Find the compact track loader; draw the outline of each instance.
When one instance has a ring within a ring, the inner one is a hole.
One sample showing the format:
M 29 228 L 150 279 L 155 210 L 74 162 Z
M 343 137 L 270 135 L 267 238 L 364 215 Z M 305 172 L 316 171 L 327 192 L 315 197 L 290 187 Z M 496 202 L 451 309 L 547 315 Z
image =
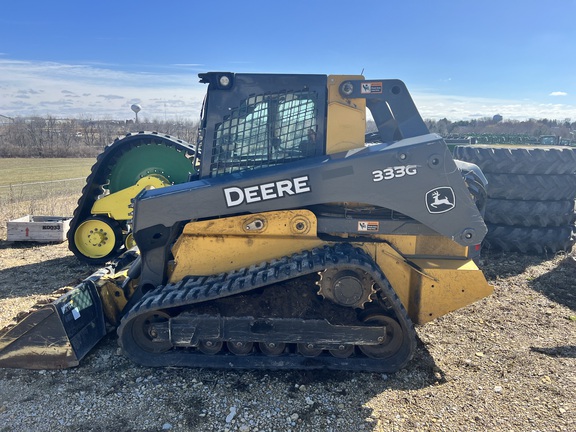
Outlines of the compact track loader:
M 442 137 L 429 133 L 404 84 L 397 80 L 366 80 L 361 76 L 288 75 L 208 73 L 199 76 L 209 87 L 202 112 L 197 148 L 169 137 L 148 133 L 133 134 L 110 145 L 97 161 L 79 203 L 72 234 L 71 250 L 90 258 L 113 256 L 125 234 L 132 234 L 136 245 L 63 296 L 30 314 L 0 335 L 0 367 L 59 368 L 74 366 L 111 329 L 116 328 L 120 346 L 127 356 L 140 365 L 228 368 L 318 369 L 393 372 L 408 364 L 416 347 L 413 323 L 421 324 L 489 295 L 492 289 L 475 263 L 486 229 L 482 216 L 486 195 L 484 174 L 474 165 L 453 160 Z M 366 135 L 366 109 L 370 111 L 379 131 Z

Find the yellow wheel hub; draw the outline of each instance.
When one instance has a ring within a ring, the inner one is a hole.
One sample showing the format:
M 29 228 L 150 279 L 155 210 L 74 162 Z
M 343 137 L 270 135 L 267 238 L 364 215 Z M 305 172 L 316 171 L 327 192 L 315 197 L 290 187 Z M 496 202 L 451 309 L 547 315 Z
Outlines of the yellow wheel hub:
M 92 258 L 101 258 L 111 253 L 115 247 L 117 239 L 113 229 L 106 221 L 98 219 L 88 219 L 79 226 L 74 235 L 74 239 L 76 246 L 81 253 L 86 256 Z
M 124 242 L 126 249 L 130 249 L 136 246 L 136 242 L 133 236 L 133 233 L 129 233 L 126 237 Z

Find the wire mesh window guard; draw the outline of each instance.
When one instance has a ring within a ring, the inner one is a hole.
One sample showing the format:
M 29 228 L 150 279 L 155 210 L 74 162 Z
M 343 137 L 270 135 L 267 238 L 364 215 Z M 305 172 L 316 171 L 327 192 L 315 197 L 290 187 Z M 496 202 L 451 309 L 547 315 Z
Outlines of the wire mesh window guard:
M 231 111 L 215 129 L 213 151 L 211 159 L 211 176 L 283 164 L 312 156 L 315 152 L 317 100 L 316 92 L 306 90 L 304 91 L 288 91 L 259 95 L 251 95 Z

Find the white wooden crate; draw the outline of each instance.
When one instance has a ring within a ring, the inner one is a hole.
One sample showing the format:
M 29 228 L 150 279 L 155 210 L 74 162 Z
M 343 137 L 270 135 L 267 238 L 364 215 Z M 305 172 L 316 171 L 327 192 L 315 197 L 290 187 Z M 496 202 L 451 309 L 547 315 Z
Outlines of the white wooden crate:
M 14 241 L 54 242 L 64 242 L 66 239 L 66 235 L 69 228 L 71 217 L 47 216 L 40 216 L 28 215 L 7 222 L 7 241 Z

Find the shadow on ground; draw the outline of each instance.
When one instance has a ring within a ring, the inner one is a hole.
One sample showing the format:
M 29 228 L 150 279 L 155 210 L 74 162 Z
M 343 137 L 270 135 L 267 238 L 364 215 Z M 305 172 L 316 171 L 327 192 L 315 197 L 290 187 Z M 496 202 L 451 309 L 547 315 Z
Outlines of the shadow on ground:
M 515 253 L 496 251 L 492 251 L 483 249 L 481 259 L 481 267 L 487 279 L 505 278 L 522 274 L 528 267 L 538 265 L 554 257 L 552 256 L 530 255 L 526 255 Z
M 79 262 L 77 258 L 73 256 L 67 256 L 29 264 L 24 264 L 0 270 L 0 298 L 9 298 L 41 294 L 40 295 L 48 294 L 64 286 L 74 286 L 80 282 L 87 276 L 93 272 L 96 268 Z
M 558 346 L 550 348 L 531 347 L 531 351 L 534 352 L 546 355 L 550 357 L 563 358 L 576 358 L 576 345 L 566 345 L 564 346 Z
M 567 307 L 576 312 L 576 261 L 573 256 L 567 255 L 559 264 L 556 268 L 530 281 L 529 284 L 531 288 L 547 297 L 551 300 Z

